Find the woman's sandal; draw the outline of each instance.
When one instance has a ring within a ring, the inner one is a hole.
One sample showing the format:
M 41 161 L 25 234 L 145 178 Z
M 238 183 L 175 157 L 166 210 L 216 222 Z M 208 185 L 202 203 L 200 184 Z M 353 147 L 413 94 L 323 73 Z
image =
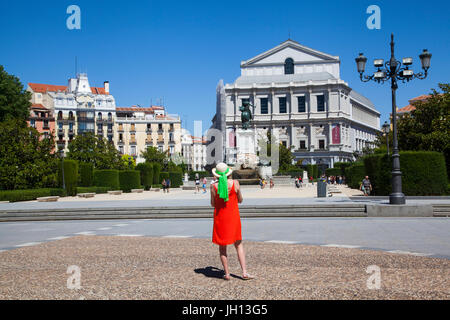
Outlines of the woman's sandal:
M 242 277 L 243 280 L 248 280 L 255 279 L 255 277 L 249 274 L 244 274 Z

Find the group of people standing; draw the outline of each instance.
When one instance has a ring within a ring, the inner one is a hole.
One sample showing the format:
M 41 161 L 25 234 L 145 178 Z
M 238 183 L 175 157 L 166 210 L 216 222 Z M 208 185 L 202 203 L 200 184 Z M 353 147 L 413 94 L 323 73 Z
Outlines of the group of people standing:
M 345 177 L 341 176 L 331 176 L 327 177 L 327 183 L 330 184 L 337 184 L 342 185 L 340 184 L 345 184 Z

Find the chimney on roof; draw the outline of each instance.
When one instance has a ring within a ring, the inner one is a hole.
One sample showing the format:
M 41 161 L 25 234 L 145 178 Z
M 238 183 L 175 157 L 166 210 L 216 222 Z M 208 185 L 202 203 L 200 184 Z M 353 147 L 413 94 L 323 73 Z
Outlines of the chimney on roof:
M 109 94 L 110 90 L 109 92 L 110 88 L 109 81 L 104 81 L 104 87 L 106 94 Z

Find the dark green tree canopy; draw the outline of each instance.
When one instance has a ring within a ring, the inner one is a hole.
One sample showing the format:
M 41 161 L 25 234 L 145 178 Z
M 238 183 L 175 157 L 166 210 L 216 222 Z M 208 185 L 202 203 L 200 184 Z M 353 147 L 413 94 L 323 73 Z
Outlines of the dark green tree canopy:
M 398 120 L 398 138 L 400 150 L 412 150 L 435 151 L 442 152 L 446 158 L 447 171 L 449 171 L 450 159 L 450 84 L 439 84 L 440 92 L 434 89 L 430 98 L 424 101 L 415 103 L 416 109 L 410 113 L 403 116 Z
M 55 153 L 55 144 L 53 136 L 46 138 L 35 129 L 27 126 L 22 119 L 13 119 L 0 122 L 0 189 L 4 190 L 48 187 L 52 187 L 56 186 L 57 182 L 56 174 L 57 170 L 57 156 Z
M 19 79 L 15 76 L 7 73 L 2 65 L 0 65 L 0 123 L 8 119 L 20 119 L 24 121 L 28 119 L 31 105 L 30 101 L 31 97 L 31 93 L 25 90 Z
M 68 147 L 69 151 L 66 158 L 93 164 L 96 169 L 120 169 L 122 164 L 121 158 L 119 153 L 115 148 L 113 144 L 100 137 L 100 138 L 93 133 L 89 132 L 88 133 L 80 134 L 75 137 L 72 142 L 70 142 Z
M 162 164 L 169 159 L 168 158 L 167 152 L 160 151 L 155 147 L 151 147 L 151 146 L 141 153 L 142 157 L 146 160 L 146 162 L 152 163 L 154 162 Z

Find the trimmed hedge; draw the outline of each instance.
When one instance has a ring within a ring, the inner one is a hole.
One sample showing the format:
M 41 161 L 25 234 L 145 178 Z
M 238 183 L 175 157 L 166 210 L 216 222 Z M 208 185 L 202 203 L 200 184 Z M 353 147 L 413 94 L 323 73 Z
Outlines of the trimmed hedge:
M 84 193 L 89 193 L 104 194 L 111 190 L 110 189 L 109 187 L 99 187 L 94 186 L 90 187 L 77 187 L 77 194 Z
M 196 173 L 199 177 L 201 179 L 205 177 L 209 177 L 212 175 L 207 171 L 190 171 L 189 174 L 189 180 L 195 180 Z
M 136 170 L 126 170 L 122 171 L 119 171 L 119 179 L 120 189 L 124 192 L 131 192 L 132 189 L 137 189 L 141 188 L 140 179 L 140 171 Z
M 183 176 L 182 172 L 169 172 L 169 178 L 171 182 L 171 187 L 176 188 L 181 187 L 179 186 L 183 185 L 182 174 Z
M 350 162 L 336 162 L 334 165 L 335 168 L 339 168 L 341 171 L 339 175 L 344 176 L 345 176 L 345 168 L 346 168 L 352 165 L 352 163 Z
M 308 174 L 308 178 L 313 177 L 313 179 L 318 178 L 318 166 L 316 164 L 312 165 L 313 164 L 307 164 L 305 168 Z
M 143 189 L 148 190 L 150 189 L 152 184 L 153 184 L 153 168 L 152 164 L 148 163 L 141 163 L 136 166 L 136 170 L 140 170 L 140 177 L 141 185 L 145 188 Z
M 154 184 L 150 187 L 155 188 L 162 188 L 162 185 L 160 184 Z
M 445 158 L 443 154 L 438 152 L 422 151 L 406 151 L 400 153 L 400 160 L 402 176 L 402 190 L 405 195 L 410 196 L 418 196 L 443 195 L 447 194 L 447 176 Z M 376 154 L 364 158 L 364 163 L 367 175 L 371 181 L 374 195 L 381 195 L 385 196 L 391 194 L 391 172 L 392 168 L 391 159 L 387 154 Z
M 82 187 L 89 187 L 93 185 L 93 177 L 94 167 L 92 163 L 79 162 L 79 175 L 80 181 L 79 185 Z
M 290 176 L 291 178 L 295 178 L 301 176 L 299 177 L 303 177 L 303 170 L 289 170 L 287 171 L 280 171 L 275 175 L 281 175 Z
M 98 187 L 107 187 L 111 189 L 109 190 L 118 190 L 120 185 L 119 182 L 119 171 L 117 170 L 106 169 L 104 170 L 95 170 L 94 173 L 94 185 Z
M 350 166 L 346 167 L 345 172 L 346 182 L 349 187 L 355 189 L 359 189 L 361 183 L 364 178 L 365 174 L 365 168 L 364 163 L 360 162 L 356 162 L 358 163 L 355 163 Z
M 326 176 L 328 177 L 333 176 L 337 176 L 341 175 L 341 169 L 339 168 L 327 168 L 325 171 Z
M 160 172 L 159 177 L 159 182 L 157 183 L 162 184 L 163 179 L 168 179 L 169 177 L 169 172 Z
M 152 163 L 153 169 L 153 184 L 158 184 L 160 183 L 160 179 L 161 165 L 158 163 Z
M 60 197 L 64 196 L 64 190 L 56 188 L 44 188 L 40 189 L 36 189 L 14 190 L 10 190 L 0 191 L 0 201 L 8 201 L 13 202 L 24 201 L 28 201 L 35 200 L 40 197 L 55 196 L 60 196 Z
M 58 178 L 61 187 L 63 187 L 63 179 L 65 185 L 66 195 L 71 196 L 76 196 L 76 190 L 78 183 L 78 162 L 75 160 L 66 160 L 65 158 L 63 162 L 64 166 L 64 176 L 62 170 L 62 162 L 59 163 Z

